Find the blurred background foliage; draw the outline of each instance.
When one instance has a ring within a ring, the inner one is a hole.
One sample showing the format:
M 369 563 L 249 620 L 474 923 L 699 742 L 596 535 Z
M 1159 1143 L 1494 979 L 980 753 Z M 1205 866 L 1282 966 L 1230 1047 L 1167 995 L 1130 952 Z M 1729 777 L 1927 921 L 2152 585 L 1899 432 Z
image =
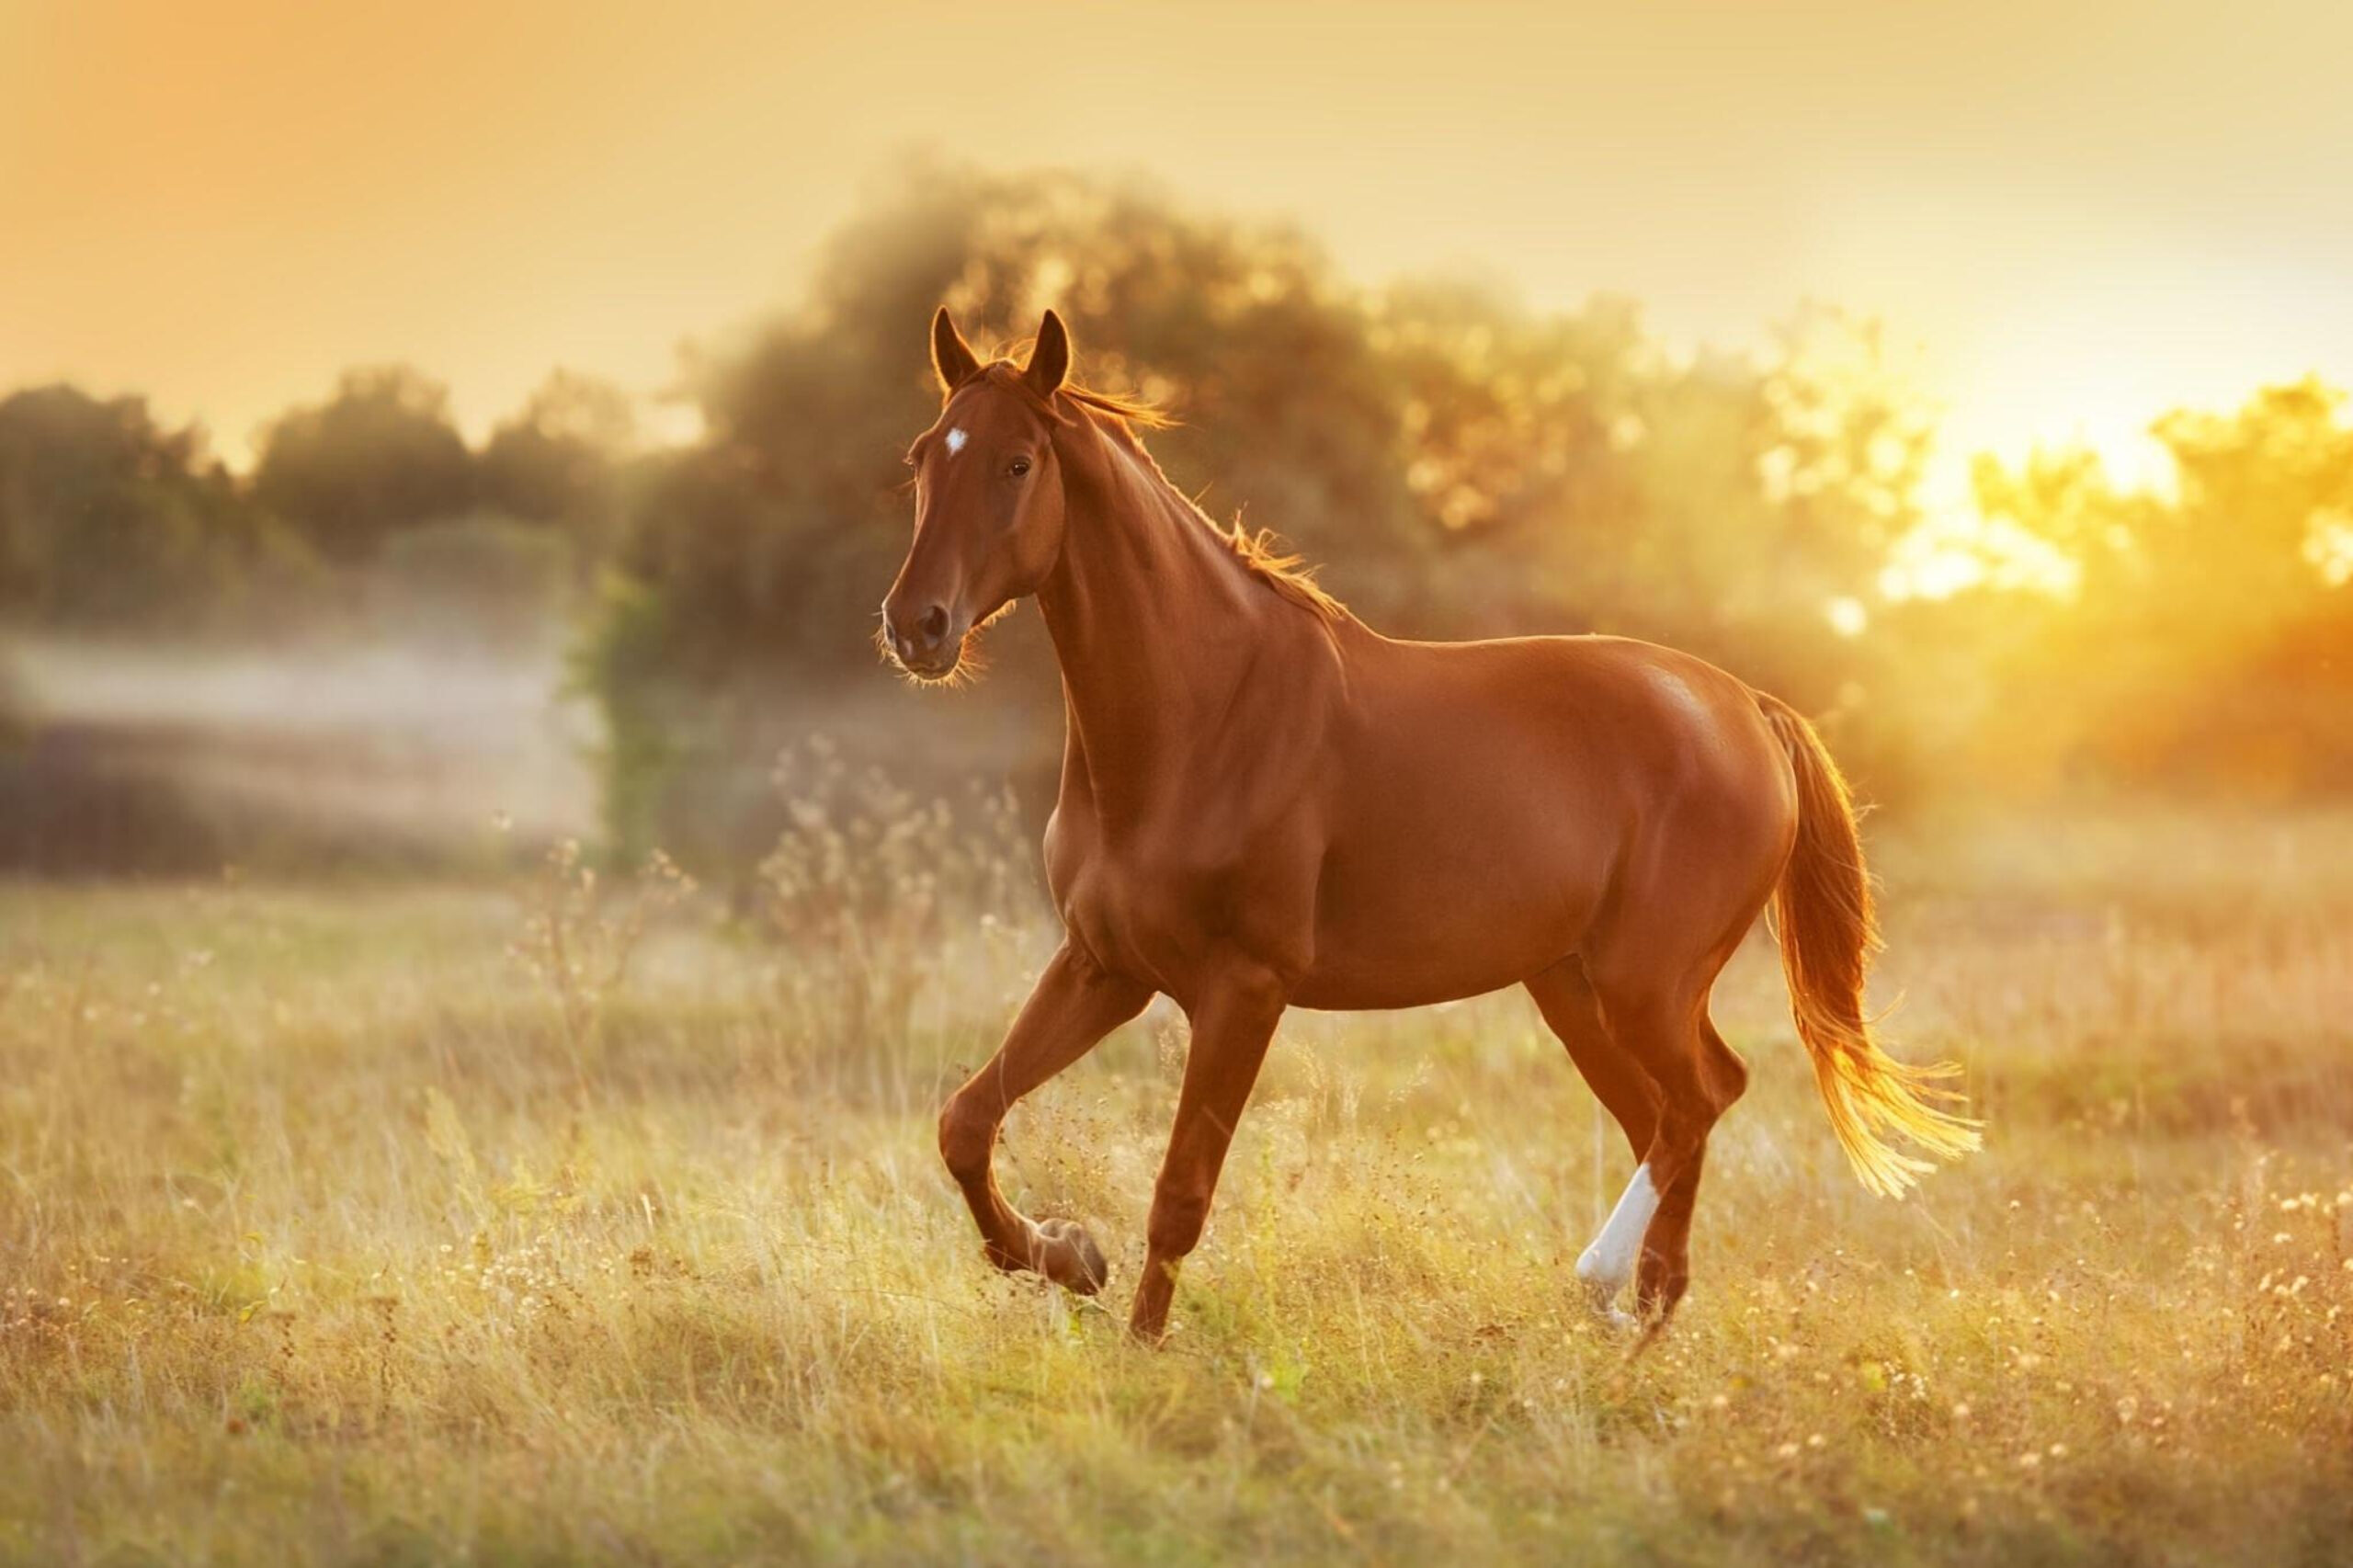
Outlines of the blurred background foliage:
M 2151 410 L 2172 483 L 2120 488 L 2086 451 L 1976 460 L 1971 516 L 1930 517 L 1921 497 L 1937 421 L 1893 370 L 1875 326 L 1816 306 L 1784 324 L 1765 353 L 1670 352 L 1622 298 L 1540 313 L 1492 278 L 1354 283 L 1302 233 L 1188 210 L 1135 182 L 914 165 L 824 247 L 800 301 L 728 350 L 690 358 L 681 384 L 701 432 L 682 445 L 642 440 L 622 393 L 563 372 L 478 445 L 463 437 L 438 385 L 410 367 L 363 368 L 264 431 L 249 475 L 207 460 L 200 432 L 160 426 L 139 400 L 41 386 L 0 400 L 0 619 L 16 631 L 281 642 L 354 625 L 494 647 L 563 628 L 572 685 L 602 716 L 597 778 L 609 846 L 633 858 L 659 843 L 696 869 L 748 876 L 784 823 L 771 761 L 814 733 L 917 782 L 1008 778 L 1032 811 L 1049 796 L 1060 742 L 1058 693 L 1033 614 L 992 632 L 993 677 L 953 699 L 902 691 L 869 642 L 910 523 L 899 454 L 937 413 L 924 328 L 944 299 L 976 342 L 1016 345 L 1051 304 L 1072 323 L 1086 381 L 1158 402 L 1181 423 L 1152 440 L 1170 475 L 1218 517 L 1238 512 L 1322 564 L 1322 581 L 1381 631 L 1429 637 L 1608 631 L 1688 647 L 1819 716 L 1867 793 L 1904 809 L 2157 793 L 2271 804 L 2353 786 L 2353 439 L 2341 392 L 2313 381 L 2268 388 L 2236 411 Z

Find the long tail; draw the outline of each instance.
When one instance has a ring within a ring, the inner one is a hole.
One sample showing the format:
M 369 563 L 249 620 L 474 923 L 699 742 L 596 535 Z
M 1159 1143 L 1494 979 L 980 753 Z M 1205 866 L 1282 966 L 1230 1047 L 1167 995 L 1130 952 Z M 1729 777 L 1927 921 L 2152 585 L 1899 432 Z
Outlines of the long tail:
M 1797 1029 L 1810 1055 L 1835 1134 L 1861 1182 L 1876 1194 L 1898 1198 L 1935 1165 L 1980 1147 L 1980 1123 L 1942 1107 L 1961 1097 L 1943 1085 L 1959 1072 L 1952 1062 L 1922 1067 L 1899 1062 L 1881 1050 L 1863 1010 L 1864 982 L 1870 957 L 1880 947 L 1856 819 L 1846 781 L 1810 722 L 1780 699 L 1758 693 L 1758 707 L 1792 762 L 1799 795 L 1799 824 L 1793 853 L 1774 897 L 1774 920 Z M 1888 1133 L 1901 1135 L 1934 1160 L 1891 1147 Z

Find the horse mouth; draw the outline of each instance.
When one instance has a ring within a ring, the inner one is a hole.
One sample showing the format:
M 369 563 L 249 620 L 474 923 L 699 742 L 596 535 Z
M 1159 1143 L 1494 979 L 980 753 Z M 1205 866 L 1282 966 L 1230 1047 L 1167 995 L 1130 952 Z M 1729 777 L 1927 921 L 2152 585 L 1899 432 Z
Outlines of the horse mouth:
M 903 671 L 920 683 L 934 684 L 945 682 L 951 678 L 961 667 L 962 661 L 961 646 L 951 646 L 943 655 L 927 661 L 900 657 L 896 660 Z

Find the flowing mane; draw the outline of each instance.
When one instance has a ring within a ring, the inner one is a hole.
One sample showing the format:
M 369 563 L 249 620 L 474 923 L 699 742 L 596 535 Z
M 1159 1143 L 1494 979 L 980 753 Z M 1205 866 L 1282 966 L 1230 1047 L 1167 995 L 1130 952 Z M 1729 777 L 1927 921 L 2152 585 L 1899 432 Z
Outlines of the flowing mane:
M 1102 392 L 1065 381 L 1052 397 L 1055 402 L 1065 399 L 1100 416 L 1096 424 L 1135 457 L 1173 502 L 1220 541 L 1252 574 L 1285 599 L 1332 624 L 1349 617 L 1345 605 L 1313 580 L 1314 570 L 1301 555 L 1283 551 L 1272 529 L 1245 530 L 1238 517 L 1231 526 L 1221 526 L 1170 480 L 1135 432 L 1139 429 L 1165 429 L 1176 423 L 1163 411 L 1140 400 Z M 1040 403 L 1013 359 L 1001 358 L 982 367 L 975 378 Z M 1061 411 L 1041 403 L 1050 417 L 1062 420 Z

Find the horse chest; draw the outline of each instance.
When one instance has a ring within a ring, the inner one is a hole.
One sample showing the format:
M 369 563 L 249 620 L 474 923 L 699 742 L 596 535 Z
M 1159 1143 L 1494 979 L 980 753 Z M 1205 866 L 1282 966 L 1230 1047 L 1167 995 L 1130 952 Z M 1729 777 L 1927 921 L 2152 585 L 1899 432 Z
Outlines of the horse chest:
M 1302 885 L 1297 897 L 1286 896 L 1282 884 L 1295 880 L 1274 871 L 1279 858 L 1259 850 L 1214 851 L 1177 832 L 1114 841 L 1092 822 L 1059 820 L 1049 840 L 1049 881 L 1067 929 L 1099 960 L 1117 970 L 1137 975 L 1180 997 L 1196 971 L 1238 949 L 1273 964 L 1312 943 L 1312 887 Z
M 1231 874 L 1219 868 L 1190 863 L 1175 855 L 1115 854 L 1099 848 L 1072 865 L 1057 895 L 1066 921 L 1102 955 L 1125 954 L 1152 960 L 1198 943 L 1199 937 L 1211 923 L 1211 913 L 1220 902 L 1220 889 Z

